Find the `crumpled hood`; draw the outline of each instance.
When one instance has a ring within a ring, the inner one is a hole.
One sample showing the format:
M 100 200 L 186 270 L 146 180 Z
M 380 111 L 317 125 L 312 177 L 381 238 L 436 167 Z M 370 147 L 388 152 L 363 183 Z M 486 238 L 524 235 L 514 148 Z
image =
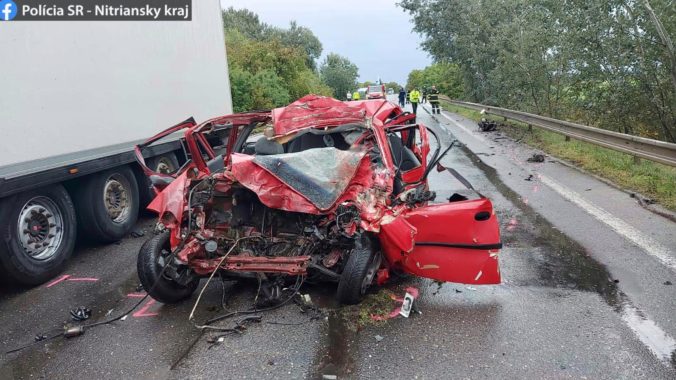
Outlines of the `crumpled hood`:
M 344 200 L 351 199 L 370 186 L 372 173 L 369 161 L 364 151 L 345 151 L 330 147 L 331 148 L 317 148 L 295 153 L 264 156 L 251 156 L 233 153 L 231 172 L 237 181 L 257 194 L 262 203 L 269 207 L 289 211 L 319 214 L 326 212 Z

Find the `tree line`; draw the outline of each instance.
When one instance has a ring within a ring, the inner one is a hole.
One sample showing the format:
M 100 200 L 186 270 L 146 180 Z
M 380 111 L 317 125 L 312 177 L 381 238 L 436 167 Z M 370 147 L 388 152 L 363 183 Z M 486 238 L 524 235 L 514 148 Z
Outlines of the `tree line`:
M 322 44 L 310 29 L 291 21 L 288 28 L 275 27 L 262 22 L 256 14 L 246 9 L 237 10 L 231 7 L 222 12 L 225 33 L 233 106 L 234 112 L 268 109 L 285 105 L 310 93 L 336 97 L 344 99 L 348 91 L 352 91 L 357 87 L 358 68 L 346 58 L 334 53 L 329 53 L 318 67 L 317 62 L 323 51 Z
M 436 63 L 420 72 L 412 72 L 408 79 L 418 85 L 436 72 L 445 71 L 455 84 L 442 91 L 453 97 L 536 113 L 636 135 L 676 142 L 676 54 L 673 41 L 676 35 L 676 9 L 673 0 L 401 0 L 399 5 L 411 14 L 417 32 L 421 33 L 424 39 L 422 46 L 433 58 Z

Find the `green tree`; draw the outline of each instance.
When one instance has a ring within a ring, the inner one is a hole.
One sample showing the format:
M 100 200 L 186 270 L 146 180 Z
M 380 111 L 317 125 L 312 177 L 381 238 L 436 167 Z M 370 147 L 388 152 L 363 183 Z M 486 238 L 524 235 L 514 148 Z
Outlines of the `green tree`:
M 352 92 L 356 88 L 358 75 L 358 67 L 346 58 L 334 53 L 329 53 L 321 64 L 319 70 L 322 81 L 332 89 L 335 96 L 341 99 L 345 99 L 348 92 Z
M 676 33 L 676 8 L 671 0 L 432 0 L 403 0 L 398 4 L 411 14 L 417 31 L 424 36 L 423 48 L 437 61 L 456 65 L 463 84 L 462 98 L 577 121 L 609 129 L 676 142 L 676 55 L 673 44 Z M 419 85 L 418 73 L 412 73 L 408 85 Z
M 314 61 L 321 53 L 321 44 L 309 29 L 296 25 L 293 21 L 289 30 L 272 27 L 260 21 L 257 15 L 247 10 L 236 10 L 229 7 L 223 14 L 234 111 L 271 108 L 285 105 L 291 101 L 311 93 L 332 96 L 332 89 L 322 82 L 314 69 Z

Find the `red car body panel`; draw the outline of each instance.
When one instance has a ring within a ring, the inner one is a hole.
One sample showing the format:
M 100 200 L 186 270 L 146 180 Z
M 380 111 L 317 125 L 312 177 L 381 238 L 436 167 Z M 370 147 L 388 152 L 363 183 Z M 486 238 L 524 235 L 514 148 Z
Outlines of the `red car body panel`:
M 470 284 L 498 284 L 501 280 L 497 257 L 498 251 L 501 246 L 497 219 L 494 214 L 491 202 L 487 198 L 442 204 L 434 204 L 414 209 L 404 215 L 406 222 L 415 229 L 414 246 L 410 252 L 403 254 L 399 250 L 385 249 L 385 253 L 391 261 L 398 262 L 404 270 L 417 276 L 431 278 L 436 280 Z M 383 246 L 390 248 L 389 244 Z
M 272 121 L 276 139 L 289 141 L 297 132 L 310 128 L 327 128 L 354 123 L 366 123 L 376 141 L 382 157 L 382 168 L 376 168 L 365 154 L 356 166 L 345 169 L 346 186 L 338 198 L 328 207 L 320 208 L 307 197 L 270 171 L 255 161 L 255 156 L 232 152 L 224 156 L 226 171 L 213 175 L 218 191 L 226 192 L 234 182 L 254 192 L 265 206 L 270 208 L 316 215 L 329 215 L 343 202 L 352 202 L 358 207 L 360 216 L 359 228 L 377 234 L 386 261 L 385 268 L 396 268 L 418 276 L 444 281 L 472 284 L 496 284 L 501 282 L 497 254 L 501 246 L 498 223 L 490 201 L 485 198 L 445 203 L 419 205 L 414 207 L 404 203 L 393 203 L 391 198 L 395 169 L 387 133 L 400 133 L 403 139 L 411 132 L 411 125 L 403 125 L 414 117 L 387 100 L 342 102 L 331 98 L 309 95 L 287 106 L 270 111 L 230 115 L 212 119 L 200 125 L 187 121 L 158 134 L 136 148 L 137 158 L 147 173 L 158 174 L 145 167 L 141 148 L 171 133 L 185 128 L 185 139 L 192 161 L 157 196 L 147 208 L 159 214 L 161 222 L 172 231 L 171 240 L 172 250 L 181 244 L 181 224 L 187 209 L 187 196 L 192 181 L 201 179 L 210 174 L 204 155 L 213 160 L 216 156 L 202 133 L 215 125 L 232 125 L 227 151 L 231 152 L 237 135 L 237 127 Z M 224 270 L 268 271 L 299 274 L 305 270 L 306 258 L 278 259 L 233 256 L 221 263 Z M 400 174 L 406 189 L 428 185 L 423 180 L 430 148 L 426 128 L 421 125 L 417 130 L 420 134 L 420 144 L 413 150 L 421 164 Z M 177 257 L 191 265 L 196 272 L 202 274 L 216 270 L 219 260 L 202 259 L 200 244 L 186 243 Z

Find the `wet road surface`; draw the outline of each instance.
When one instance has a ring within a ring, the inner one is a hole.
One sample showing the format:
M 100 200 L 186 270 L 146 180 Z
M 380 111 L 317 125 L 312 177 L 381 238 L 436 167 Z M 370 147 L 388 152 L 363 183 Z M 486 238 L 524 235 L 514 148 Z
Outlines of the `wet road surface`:
M 454 115 L 436 120 L 419 109 L 419 120 L 438 131 L 445 145 L 457 137 L 464 145 L 451 151 L 443 165 L 456 168 L 479 192 L 492 199 L 501 222 L 504 246 L 499 257 L 504 283 L 496 286 L 439 285 L 429 280 L 410 278 L 394 282 L 385 289 L 400 296 L 409 285 L 421 291 L 416 303 L 422 314 L 354 328 L 353 315 L 336 305 L 331 299 L 334 287 L 305 286 L 302 291 L 309 293 L 321 312 L 305 311 L 292 304 L 264 314 L 261 323 L 251 323 L 243 334 L 227 336 L 215 346 L 207 341 L 214 333 L 201 334 L 187 320 L 196 297 L 179 305 L 163 305 L 147 300 L 124 320 L 86 331 L 82 336 L 66 340 L 60 338 L 36 344 L 17 353 L 0 355 L 0 379 L 142 378 L 333 378 L 588 378 L 676 378 L 673 338 L 676 334 L 676 291 L 664 281 L 676 283 L 675 274 L 660 261 L 571 201 L 548 189 L 546 184 L 522 180 L 534 170 L 519 159 L 530 151 L 487 136 L 474 136 L 472 123 Z M 62 281 L 30 289 L 0 288 L 0 345 L 4 351 L 31 342 L 36 334 L 60 328 L 69 318 L 69 310 L 82 305 L 93 309 L 92 322 L 118 315 L 137 303 L 136 252 L 152 230 L 152 217 L 138 223 L 147 236 L 105 246 L 80 245 Z M 535 172 L 558 179 L 576 178 L 565 183 L 568 188 L 592 187 L 606 193 L 587 200 L 624 220 L 630 212 L 634 226 L 639 232 L 658 223 L 650 237 L 658 246 L 674 248 L 674 225 L 642 213 L 622 206 L 620 196 L 581 174 L 555 163 L 544 163 Z M 222 284 L 217 280 L 210 284 L 197 311 L 197 322 L 221 314 Z M 255 284 L 226 283 L 228 310 L 248 309 L 256 290 Z M 433 173 L 430 180 L 439 202 L 464 187 L 448 173 Z

